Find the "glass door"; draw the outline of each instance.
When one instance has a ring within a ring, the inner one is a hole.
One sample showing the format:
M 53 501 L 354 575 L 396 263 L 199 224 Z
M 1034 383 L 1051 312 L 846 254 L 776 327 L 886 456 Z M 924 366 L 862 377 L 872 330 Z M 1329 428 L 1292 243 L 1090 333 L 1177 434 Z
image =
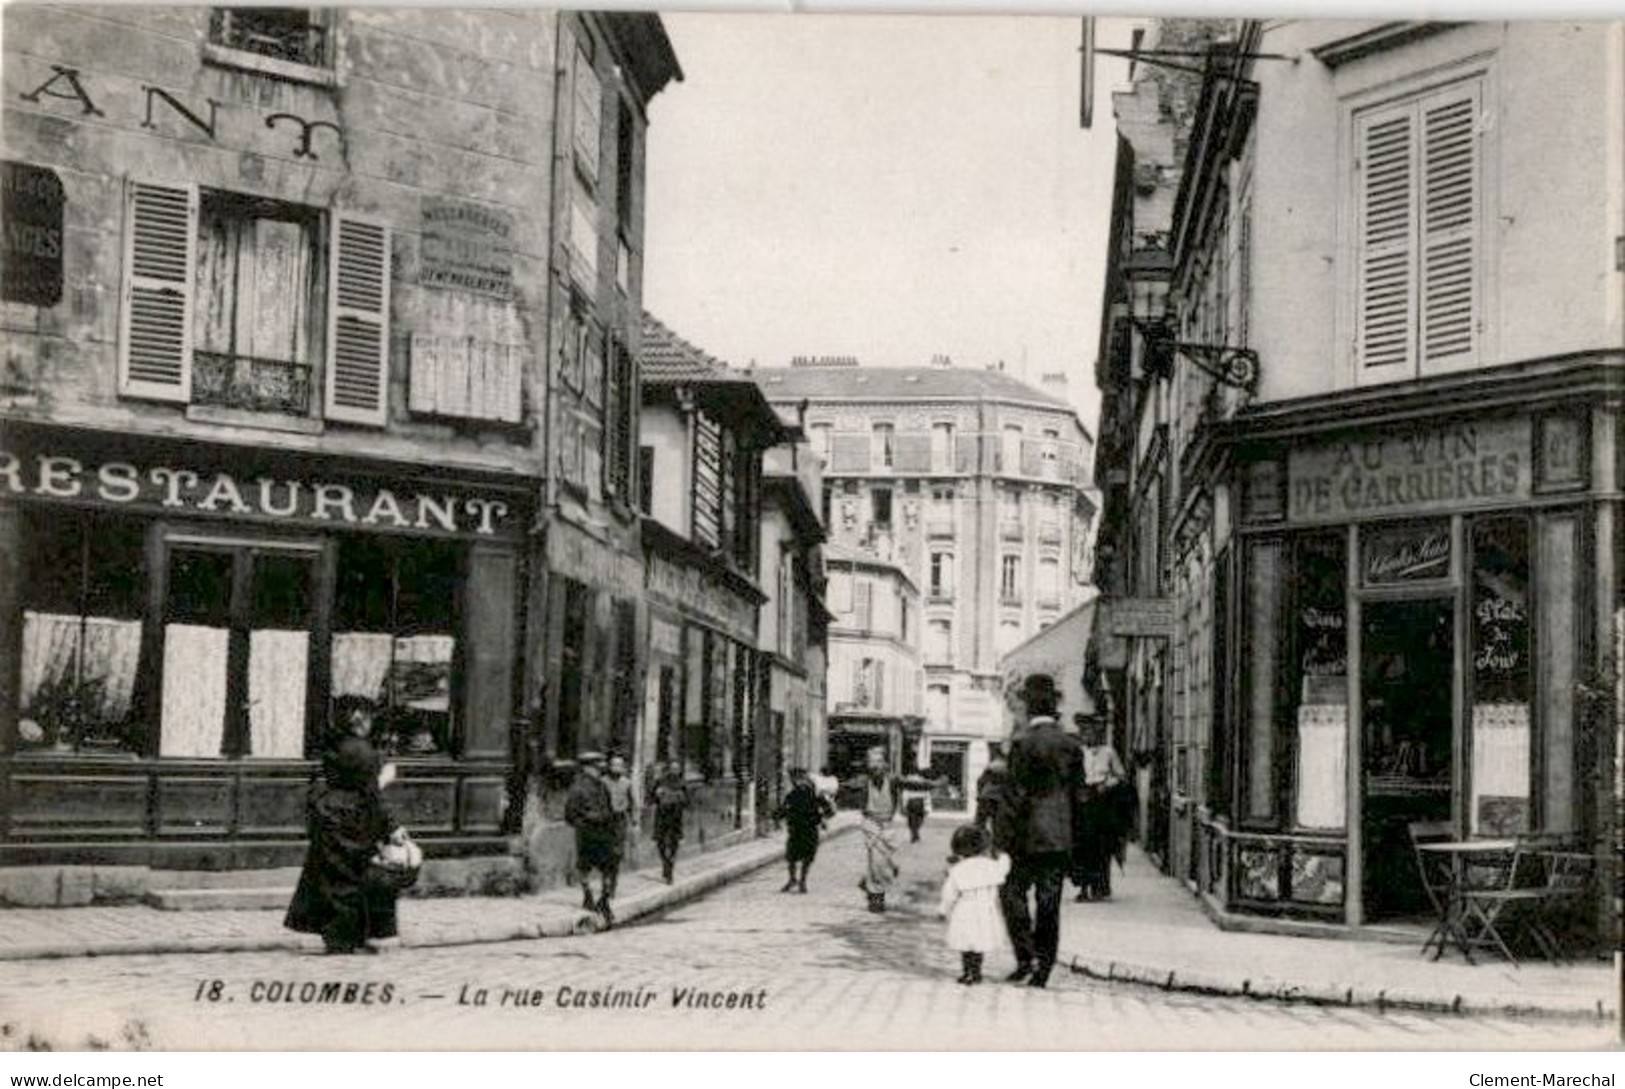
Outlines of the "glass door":
M 1364 898 L 1367 919 L 1423 914 L 1428 910 L 1410 845 L 1408 824 L 1415 821 L 1450 822 L 1454 784 L 1454 706 L 1455 622 L 1453 597 L 1431 597 L 1416 600 L 1367 600 L 1361 612 L 1361 641 L 1364 810 L 1363 814 Z
M 269 759 L 303 759 L 309 701 L 309 651 L 315 600 L 317 549 L 265 547 L 243 543 L 171 541 L 168 561 L 159 752 L 162 756 L 184 758 L 251 757 Z

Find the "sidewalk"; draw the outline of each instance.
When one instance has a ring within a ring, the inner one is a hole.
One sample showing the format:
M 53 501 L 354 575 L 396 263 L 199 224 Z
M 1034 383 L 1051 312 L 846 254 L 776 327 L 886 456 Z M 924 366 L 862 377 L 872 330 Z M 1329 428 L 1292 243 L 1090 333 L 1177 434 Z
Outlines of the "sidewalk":
M 1542 961 L 1527 961 L 1519 968 L 1490 957 L 1468 966 L 1457 952 L 1435 962 L 1420 954 L 1420 937 L 1415 945 L 1337 937 L 1313 938 L 1220 930 L 1181 883 L 1156 871 L 1142 853 L 1131 847 L 1126 870 L 1113 870 L 1113 900 L 1098 904 L 1074 904 L 1069 883 L 1062 919 L 1061 961 L 1086 976 L 1207 994 L 1248 996 L 1335 1005 L 1408 1008 L 1466 1013 L 1531 1014 L 1618 1019 L 1620 986 L 1614 968 L 1597 960 L 1557 967 Z
M 288 931 L 282 927 L 283 910 L 164 911 L 144 906 L 27 908 L 0 909 L 0 961 L 103 955 L 282 950 L 319 952 L 321 939 Z M 410 899 L 401 901 L 399 945 L 410 948 L 463 945 L 577 935 L 597 930 L 598 916 L 582 909 L 580 890 L 572 886 L 521 897 Z M 669 886 L 645 870 L 623 872 L 614 906 L 617 922 L 624 923 L 684 902 L 783 858 L 784 838 L 781 833 L 712 852 L 679 858 L 676 882 Z M 856 820 L 845 814 L 837 816 L 825 838 L 838 836 L 856 826 Z

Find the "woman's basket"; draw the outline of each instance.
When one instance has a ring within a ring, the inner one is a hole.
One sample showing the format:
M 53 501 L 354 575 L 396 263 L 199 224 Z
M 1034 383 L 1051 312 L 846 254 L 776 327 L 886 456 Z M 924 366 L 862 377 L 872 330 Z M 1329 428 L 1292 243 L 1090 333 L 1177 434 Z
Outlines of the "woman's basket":
M 423 856 L 422 849 L 401 830 L 389 841 L 381 845 L 369 861 L 366 877 L 367 882 L 372 886 L 398 893 L 408 889 L 416 883 L 422 866 Z

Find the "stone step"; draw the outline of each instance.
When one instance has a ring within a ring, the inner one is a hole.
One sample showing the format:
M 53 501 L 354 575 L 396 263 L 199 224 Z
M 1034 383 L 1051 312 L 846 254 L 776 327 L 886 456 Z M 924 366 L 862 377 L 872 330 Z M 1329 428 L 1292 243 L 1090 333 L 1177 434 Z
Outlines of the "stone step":
M 157 869 L 149 871 L 146 883 L 147 890 L 252 888 L 261 889 L 285 885 L 291 887 L 297 883 L 300 866 L 257 869 L 217 870 L 175 870 Z
M 292 898 L 295 888 L 291 884 L 284 887 L 257 887 L 177 888 L 149 890 L 144 901 L 151 907 L 168 911 L 251 910 L 286 908 Z

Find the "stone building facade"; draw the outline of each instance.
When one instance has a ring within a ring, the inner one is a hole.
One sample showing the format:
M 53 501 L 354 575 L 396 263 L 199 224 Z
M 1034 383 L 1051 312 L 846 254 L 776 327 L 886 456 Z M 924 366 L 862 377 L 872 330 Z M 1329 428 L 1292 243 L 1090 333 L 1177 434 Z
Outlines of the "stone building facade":
M 390 799 L 437 864 L 468 857 L 520 878 L 514 840 L 540 754 L 556 752 L 558 701 L 543 697 L 557 651 L 548 574 L 565 534 L 550 534 L 567 480 L 550 412 L 576 390 L 605 414 L 601 434 L 634 425 L 611 336 L 634 352 L 638 256 L 643 106 L 678 69 L 656 18 L 427 10 L 22 7 L 5 11 L 3 138 L 8 243 L 0 376 L 0 770 L 0 863 L 94 863 L 136 892 L 153 873 L 296 863 L 304 846 L 303 794 L 316 756 L 359 707 L 373 716 L 375 741 L 402 769 Z M 585 248 L 599 257 L 583 379 L 569 382 L 564 285 L 585 286 L 572 260 Z M 563 164 L 594 147 L 592 201 L 562 210 Z M 637 561 L 636 520 L 624 516 L 618 550 Z M 586 40 L 599 96 L 578 76 Z M 577 466 L 595 433 L 578 427 Z
M 999 658 L 1083 601 L 1089 576 L 1089 531 L 1094 507 L 1088 489 L 1093 440 L 1065 401 L 998 371 L 935 366 L 908 368 L 809 365 L 758 369 L 755 376 L 776 404 L 807 402 L 806 427 L 814 449 L 824 457 L 824 519 L 833 543 L 893 560 L 919 589 L 920 707 L 925 733 L 914 759 L 943 772 L 940 804 L 958 804 L 985 765 L 989 745 L 1007 736 Z M 832 655 L 831 700 L 841 673 Z

